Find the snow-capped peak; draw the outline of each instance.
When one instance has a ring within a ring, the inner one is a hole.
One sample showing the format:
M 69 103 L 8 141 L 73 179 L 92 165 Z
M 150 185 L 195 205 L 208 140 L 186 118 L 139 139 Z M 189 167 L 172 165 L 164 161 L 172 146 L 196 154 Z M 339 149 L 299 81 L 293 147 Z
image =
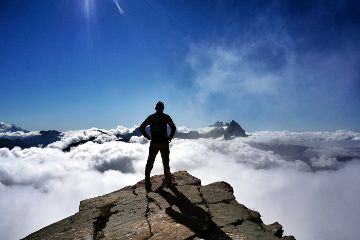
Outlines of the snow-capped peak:
M 2 122 L 0 122 L 0 133 L 11 132 L 16 132 L 20 131 L 24 132 L 28 132 L 28 131 L 16 126 L 13 124 L 9 124 Z

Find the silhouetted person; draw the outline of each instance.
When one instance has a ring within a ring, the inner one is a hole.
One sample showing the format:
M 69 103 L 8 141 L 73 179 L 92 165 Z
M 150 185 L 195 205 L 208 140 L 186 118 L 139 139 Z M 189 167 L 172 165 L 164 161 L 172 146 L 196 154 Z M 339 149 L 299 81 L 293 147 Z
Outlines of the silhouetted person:
M 147 191 L 151 191 L 150 174 L 157 154 L 160 150 L 164 168 L 165 181 L 166 185 L 171 186 L 172 182 L 172 178 L 170 170 L 169 161 L 169 156 L 170 152 L 169 147 L 169 143 L 172 139 L 176 131 L 176 127 L 169 115 L 163 113 L 164 109 L 164 105 L 162 102 L 158 102 L 155 107 L 156 111 L 155 113 L 147 117 L 147 119 L 141 124 L 140 129 L 142 135 L 150 141 L 149 153 L 145 170 L 145 187 Z M 151 137 L 148 135 L 145 129 L 149 124 L 150 126 Z M 168 135 L 167 130 L 167 125 L 169 125 L 171 129 L 170 135 Z

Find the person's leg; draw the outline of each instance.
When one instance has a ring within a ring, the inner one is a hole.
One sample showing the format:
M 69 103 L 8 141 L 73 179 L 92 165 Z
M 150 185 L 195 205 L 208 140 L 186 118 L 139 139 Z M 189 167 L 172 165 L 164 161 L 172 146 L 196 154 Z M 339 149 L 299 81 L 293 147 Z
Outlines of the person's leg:
M 149 153 L 145 170 L 145 186 L 147 189 L 151 188 L 150 178 L 150 174 L 153 167 L 156 156 L 159 151 L 158 145 L 150 143 L 149 149 Z
M 162 143 L 160 149 L 160 151 L 163 163 L 165 179 L 165 181 L 167 185 L 171 185 L 172 181 L 172 178 L 170 170 L 169 161 L 170 161 L 169 156 L 170 152 L 169 148 L 169 144 L 167 143 Z

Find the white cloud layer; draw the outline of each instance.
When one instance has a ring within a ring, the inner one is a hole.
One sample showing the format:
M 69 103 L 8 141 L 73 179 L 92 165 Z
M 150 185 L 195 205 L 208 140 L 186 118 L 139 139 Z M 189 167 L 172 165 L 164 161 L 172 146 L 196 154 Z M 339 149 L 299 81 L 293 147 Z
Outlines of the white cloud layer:
M 136 127 L 131 128 L 127 128 L 123 126 L 119 126 L 114 129 L 107 130 L 103 129 L 93 128 L 81 130 L 72 130 L 61 133 L 61 138 L 59 141 L 49 144 L 48 147 L 53 148 L 63 149 L 72 144 L 82 141 L 92 140 L 93 142 L 102 143 L 119 140 L 116 136 L 118 134 L 128 134 L 134 131 Z
M 277 221 L 283 224 L 286 234 L 293 234 L 299 239 L 357 239 L 356 230 L 360 223 L 360 210 L 358 206 L 360 179 L 360 144 L 359 133 L 341 131 L 335 132 L 307 132 L 303 133 L 262 131 L 253 133 L 249 138 L 238 138 L 228 141 L 221 139 L 174 140 L 171 144 L 171 171 L 186 170 L 202 180 L 203 184 L 219 181 L 228 181 L 233 187 L 238 201 L 253 209 L 260 211 L 266 224 Z M 0 226 L 0 234 L 4 240 L 18 239 L 42 227 L 75 213 L 80 200 L 113 191 L 142 179 L 148 151 L 148 142 L 141 137 L 133 137 L 129 143 L 110 141 L 105 141 L 101 144 L 92 142 L 88 142 L 73 149 L 69 152 L 63 152 L 56 148 L 0 149 L 0 209 L 1 213 Z M 83 132 L 68 132 L 64 141 L 83 137 Z M 153 174 L 160 174 L 163 170 L 159 155 L 154 167 Z
M 30 137 L 37 136 L 41 135 L 40 132 L 36 131 L 26 132 L 21 131 L 18 131 L 14 132 L 0 132 L 0 138 L 5 139 L 21 139 Z

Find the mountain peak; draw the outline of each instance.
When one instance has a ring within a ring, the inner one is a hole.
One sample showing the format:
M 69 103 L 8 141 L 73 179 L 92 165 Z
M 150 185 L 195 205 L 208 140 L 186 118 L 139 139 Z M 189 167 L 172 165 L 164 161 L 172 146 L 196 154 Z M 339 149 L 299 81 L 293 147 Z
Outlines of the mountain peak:
M 23 129 L 13 124 L 9 124 L 2 122 L 0 122 L 0 133 L 11 132 L 16 132 L 20 131 L 25 132 L 30 132 L 28 131 Z
M 217 121 L 213 124 L 209 126 L 211 127 L 215 127 L 217 131 L 223 131 L 224 138 L 226 139 L 230 139 L 233 137 L 245 137 L 249 136 L 245 133 L 245 130 L 241 127 L 239 123 L 238 123 L 234 120 L 232 120 L 229 122 L 224 123 L 223 121 Z
M 174 186 L 170 188 L 164 187 L 163 183 L 164 175 L 158 175 L 151 178 L 153 192 L 146 193 L 143 180 L 133 185 L 105 195 L 84 200 L 80 202 L 79 212 L 69 217 L 48 226 L 23 238 L 32 240 L 41 239 L 132 239 L 138 240 L 149 239 L 249 239 L 283 239 L 294 240 L 293 236 L 282 236 L 282 226 L 277 222 L 267 225 L 263 223 L 260 214 L 237 202 L 233 194 L 233 189 L 227 182 L 217 182 L 202 186 L 200 180 L 185 171 L 174 172 Z
M 226 123 L 227 128 L 226 129 L 224 134 L 224 138 L 226 139 L 230 139 L 232 136 L 237 137 L 242 136 L 240 137 L 245 137 L 249 136 L 245 133 L 245 131 L 236 121 L 232 120 L 228 123 Z

